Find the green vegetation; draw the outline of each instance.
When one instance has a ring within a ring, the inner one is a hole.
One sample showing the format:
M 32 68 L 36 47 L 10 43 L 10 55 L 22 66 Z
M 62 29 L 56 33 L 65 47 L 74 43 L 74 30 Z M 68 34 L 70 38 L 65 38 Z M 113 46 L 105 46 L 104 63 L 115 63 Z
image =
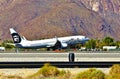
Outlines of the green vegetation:
M 86 41 L 85 47 L 88 49 L 95 49 L 96 45 L 96 40 L 91 39 L 91 41 L 90 39 L 87 43 Z
M 13 41 L 9 40 L 6 40 L 2 42 L 0 46 L 7 48 L 5 49 L 10 49 L 15 48 L 15 46 L 11 44 L 13 44 Z
M 88 49 L 96 49 L 94 48 L 98 49 L 102 49 L 103 46 L 115 46 L 120 47 L 120 41 L 114 41 L 114 39 L 110 37 L 107 37 L 101 40 L 96 40 L 92 39 L 87 42 L 86 41 L 85 47 Z
M 105 37 L 107 38 L 104 38 L 102 42 L 105 44 L 103 45 L 110 46 L 114 46 L 115 44 L 114 39 L 110 37 Z
M 120 41 L 116 41 L 115 44 L 117 47 L 120 47 Z

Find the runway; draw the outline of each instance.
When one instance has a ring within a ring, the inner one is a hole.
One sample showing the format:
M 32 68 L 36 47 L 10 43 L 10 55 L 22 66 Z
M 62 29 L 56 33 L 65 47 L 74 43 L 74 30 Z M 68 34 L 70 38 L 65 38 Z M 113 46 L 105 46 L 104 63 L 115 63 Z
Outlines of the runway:
M 120 53 L 74 53 L 74 61 L 72 62 L 69 61 L 69 54 L 74 52 L 65 53 L 66 52 L 62 53 L 0 53 L 0 68 L 38 68 L 42 66 L 46 63 L 49 63 L 55 66 L 63 68 L 68 67 L 66 68 L 77 67 L 82 67 L 86 68 L 91 67 L 110 67 L 114 64 L 120 64 Z
M 0 53 L 0 62 L 69 62 L 69 53 Z M 74 61 L 77 62 L 96 62 L 94 61 L 100 62 L 104 62 L 102 61 L 107 62 L 117 62 L 115 61 L 119 62 L 120 60 L 120 53 L 74 53 L 75 56 Z

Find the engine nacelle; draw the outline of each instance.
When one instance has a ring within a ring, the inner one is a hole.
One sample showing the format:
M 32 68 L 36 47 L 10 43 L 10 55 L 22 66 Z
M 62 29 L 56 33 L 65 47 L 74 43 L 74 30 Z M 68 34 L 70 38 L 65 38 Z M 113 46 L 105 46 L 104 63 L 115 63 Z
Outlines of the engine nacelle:
M 69 45 L 67 43 L 63 43 L 58 40 L 57 41 L 53 47 L 53 49 L 58 49 L 65 48 Z
M 61 43 L 62 47 L 63 48 L 65 48 L 69 45 L 65 43 Z

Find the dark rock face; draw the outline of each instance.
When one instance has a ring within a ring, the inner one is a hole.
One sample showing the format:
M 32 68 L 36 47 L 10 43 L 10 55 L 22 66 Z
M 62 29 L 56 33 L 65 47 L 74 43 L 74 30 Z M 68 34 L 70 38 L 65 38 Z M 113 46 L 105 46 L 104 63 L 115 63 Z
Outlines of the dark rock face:
M 10 33 L 9 32 L 9 28 L 12 27 L 14 28 L 23 35 L 29 39 L 35 39 L 48 38 L 58 36 L 80 35 L 85 35 L 91 38 L 100 39 L 101 39 L 107 36 L 110 36 L 118 40 L 120 39 L 120 1 L 118 0 L 0 0 L 0 38 L 3 40 L 7 39 L 11 39 Z

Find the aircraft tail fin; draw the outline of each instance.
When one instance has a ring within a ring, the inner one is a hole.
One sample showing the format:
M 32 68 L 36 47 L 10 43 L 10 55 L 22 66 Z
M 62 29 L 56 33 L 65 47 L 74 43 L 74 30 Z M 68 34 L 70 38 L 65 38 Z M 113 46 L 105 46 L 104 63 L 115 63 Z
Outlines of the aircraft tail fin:
M 10 28 L 10 32 L 12 36 L 14 43 L 20 43 L 22 40 L 21 36 L 12 28 Z

